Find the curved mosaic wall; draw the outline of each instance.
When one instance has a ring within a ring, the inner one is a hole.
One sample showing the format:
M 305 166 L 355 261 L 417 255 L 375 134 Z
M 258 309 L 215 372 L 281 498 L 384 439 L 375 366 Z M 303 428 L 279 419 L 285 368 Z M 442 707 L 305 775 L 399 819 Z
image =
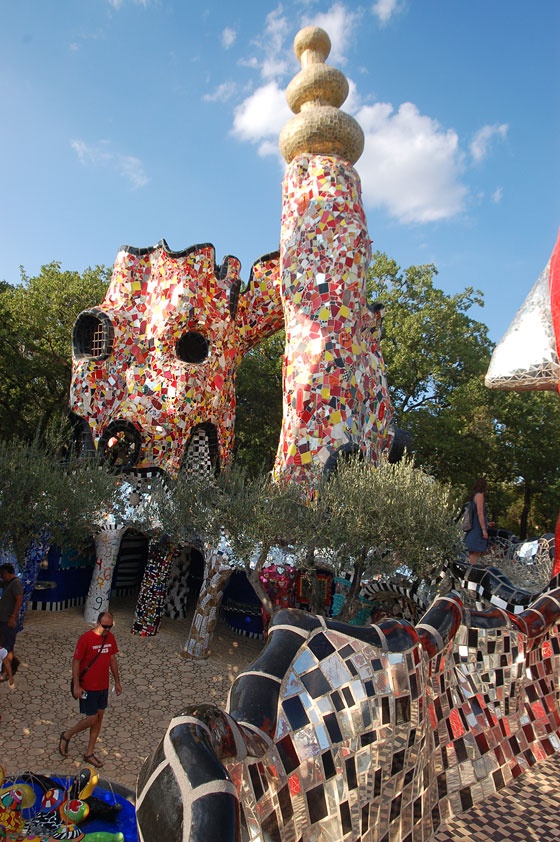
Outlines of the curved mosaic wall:
M 211 839 L 332 840 L 350 839 L 377 842 L 417 842 L 429 839 L 442 823 L 516 779 L 528 767 L 560 749 L 558 704 L 560 591 L 557 576 L 548 592 L 515 617 L 496 607 L 486 611 L 467 611 L 455 593 L 437 599 L 418 625 L 390 619 L 374 627 L 357 628 L 290 610 L 280 612 L 274 619 L 265 651 L 232 686 L 226 712 L 209 705 L 191 706 L 175 716 L 157 750 L 140 772 L 137 790 L 137 821 L 145 842 L 162 839 L 195 842 Z

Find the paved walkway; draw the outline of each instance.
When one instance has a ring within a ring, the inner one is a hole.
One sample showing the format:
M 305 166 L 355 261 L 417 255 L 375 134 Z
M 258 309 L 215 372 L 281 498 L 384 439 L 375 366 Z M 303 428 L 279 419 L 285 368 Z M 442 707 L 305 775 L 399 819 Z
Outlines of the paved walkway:
M 253 661 L 262 648 L 263 642 L 234 635 L 221 620 L 217 628 L 210 658 L 204 662 L 187 661 L 179 655 L 188 633 L 191 618 L 181 621 L 164 619 L 157 638 L 141 638 L 130 634 L 134 600 L 115 600 L 112 605 L 115 618 L 115 633 L 120 650 L 119 661 L 123 692 L 119 698 L 112 695 L 96 750 L 104 759 L 103 776 L 133 788 L 142 763 L 158 744 L 172 715 L 187 705 L 203 701 L 224 705 L 230 685 L 237 673 Z M 80 608 L 53 613 L 28 612 L 25 631 L 18 637 L 17 651 L 22 663 L 16 678 L 16 691 L 10 691 L 6 684 L 0 685 L 0 762 L 9 776 L 27 770 L 48 774 L 71 775 L 79 767 L 86 743 L 86 734 L 80 734 L 70 743 L 70 757 L 65 761 L 58 753 L 58 738 L 61 731 L 78 718 L 77 704 L 70 695 L 71 661 L 76 639 L 86 628 Z M 482 806 L 470 810 L 439 831 L 433 842 L 506 842 L 560 842 L 557 793 L 560 780 L 560 754 L 526 772 L 515 785 L 487 799 Z
M 103 776 L 133 788 L 143 760 L 156 748 L 172 716 L 188 704 L 204 701 L 224 706 L 234 676 L 251 662 L 262 649 L 264 642 L 234 635 L 221 620 L 214 638 L 212 656 L 205 662 L 187 661 L 179 654 L 188 635 L 191 620 L 163 620 L 157 637 L 143 638 L 130 633 L 135 600 L 119 598 L 110 605 L 116 619 L 114 631 L 119 649 L 119 670 L 124 693 L 118 698 L 112 693 L 95 752 L 104 759 Z M 0 685 L 0 762 L 8 776 L 27 770 L 44 773 L 70 775 L 79 766 L 87 744 L 87 732 L 79 733 L 69 745 L 70 757 L 65 761 L 58 753 L 59 734 L 80 718 L 78 704 L 70 695 L 71 663 L 77 637 L 90 627 L 83 622 L 83 608 L 74 608 L 59 612 L 27 612 L 24 631 L 18 636 L 16 648 L 21 664 L 15 680 L 16 690 L 10 691 L 6 683 Z

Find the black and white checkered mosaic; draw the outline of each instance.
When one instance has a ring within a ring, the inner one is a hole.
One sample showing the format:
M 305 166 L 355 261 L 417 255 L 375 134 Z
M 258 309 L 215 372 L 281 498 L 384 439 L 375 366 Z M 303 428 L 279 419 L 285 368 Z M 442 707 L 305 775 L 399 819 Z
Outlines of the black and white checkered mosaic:
M 275 616 L 263 654 L 233 684 L 226 712 L 210 705 L 196 705 L 181 712 L 172 722 L 163 741 L 142 770 L 138 782 L 137 820 L 144 842 L 256 840 L 338 842 L 425 842 L 449 819 L 514 781 L 529 767 L 560 749 L 558 703 L 560 591 L 555 587 L 516 617 L 495 606 L 484 612 L 466 610 L 455 593 L 437 599 L 416 627 L 406 621 L 386 620 L 377 626 L 357 628 L 288 609 Z

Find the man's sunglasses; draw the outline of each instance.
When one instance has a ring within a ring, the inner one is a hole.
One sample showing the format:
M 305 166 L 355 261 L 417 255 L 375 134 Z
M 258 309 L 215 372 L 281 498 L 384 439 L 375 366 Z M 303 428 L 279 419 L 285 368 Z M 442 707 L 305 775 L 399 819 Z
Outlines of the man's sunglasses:
M 101 626 L 103 629 L 110 630 L 113 626 L 113 624 L 108 625 L 102 624 L 101 625 Z

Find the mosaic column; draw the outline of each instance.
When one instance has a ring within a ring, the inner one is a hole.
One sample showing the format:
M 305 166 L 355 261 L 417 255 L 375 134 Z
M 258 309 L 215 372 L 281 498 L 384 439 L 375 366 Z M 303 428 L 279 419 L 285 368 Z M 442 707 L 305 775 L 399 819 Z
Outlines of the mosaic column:
M 210 644 L 214 631 L 226 583 L 231 575 L 232 569 L 229 563 L 227 551 L 221 546 L 212 548 L 206 544 L 205 549 L 205 563 L 204 578 L 188 638 L 183 651 L 183 655 L 188 658 L 201 659 L 208 657 Z
M 191 559 L 186 548 L 182 548 L 177 550 L 172 563 L 170 573 L 168 579 L 168 583 L 164 613 L 167 616 L 174 619 L 184 619 L 187 613 L 189 588 L 188 583 L 188 578 L 191 565 Z
M 84 614 L 85 621 L 91 623 L 96 622 L 100 612 L 108 610 L 110 597 L 113 574 L 119 551 L 122 537 L 127 527 L 116 527 L 111 529 L 105 529 L 97 533 L 94 537 L 96 552 L 96 559 L 86 603 Z
M 165 539 L 150 539 L 147 563 L 141 585 L 131 632 L 143 636 L 155 636 L 158 631 L 165 605 L 167 593 L 167 585 L 172 563 L 176 553 L 176 547 L 172 545 Z
M 375 463 L 381 451 L 389 445 L 392 413 L 382 357 L 379 348 L 381 312 L 368 307 L 366 293 L 366 277 L 370 259 L 370 244 L 362 202 L 360 180 L 352 165 L 363 151 L 364 134 L 354 119 L 338 109 L 348 94 L 348 82 L 341 72 L 323 63 L 331 48 L 327 33 L 317 27 L 308 27 L 297 34 L 293 48 L 303 67 L 287 88 L 287 100 L 295 115 L 284 127 L 280 136 L 280 149 L 289 166 L 284 179 L 280 261 L 281 280 L 286 332 L 284 363 L 284 418 L 275 467 L 276 477 L 286 473 L 300 482 L 312 485 L 315 477 L 340 450 L 361 450 L 368 461 Z

